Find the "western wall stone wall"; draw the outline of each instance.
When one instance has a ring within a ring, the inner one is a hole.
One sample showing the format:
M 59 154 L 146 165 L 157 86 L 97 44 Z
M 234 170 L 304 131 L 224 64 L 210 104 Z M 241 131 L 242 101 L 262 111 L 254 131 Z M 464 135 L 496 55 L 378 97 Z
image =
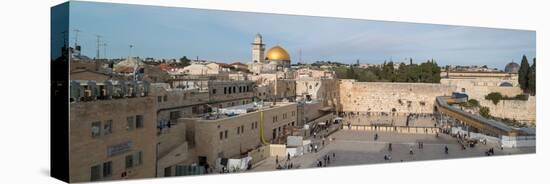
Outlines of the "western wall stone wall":
M 424 83 L 397 83 L 375 82 L 357 82 L 354 80 L 341 80 L 340 85 L 340 99 L 342 106 L 338 110 L 345 112 L 379 112 L 403 114 L 410 113 L 432 113 L 435 100 L 437 96 L 451 95 L 454 90 L 454 88 L 448 85 Z

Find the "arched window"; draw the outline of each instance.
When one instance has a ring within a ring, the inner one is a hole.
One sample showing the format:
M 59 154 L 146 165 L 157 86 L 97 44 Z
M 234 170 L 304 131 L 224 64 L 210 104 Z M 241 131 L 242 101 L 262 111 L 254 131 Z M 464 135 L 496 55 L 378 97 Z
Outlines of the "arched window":
M 503 82 L 498 86 L 503 87 L 513 87 L 513 85 L 511 83 L 507 82 Z

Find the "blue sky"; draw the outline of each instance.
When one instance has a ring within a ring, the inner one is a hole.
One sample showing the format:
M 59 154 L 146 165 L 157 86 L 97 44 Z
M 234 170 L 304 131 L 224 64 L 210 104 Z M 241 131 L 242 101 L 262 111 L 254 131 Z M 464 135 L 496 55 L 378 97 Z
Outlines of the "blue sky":
M 484 64 L 502 69 L 505 64 L 513 60 L 519 62 L 523 53 L 530 58 L 535 57 L 536 33 L 531 31 L 454 26 L 348 19 L 236 12 L 148 6 L 84 2 L 71 1 L 70 30 L 79 29 L 79 44 L 83 46 L 83 54 L 93 57 L 96 55 L 96 35 L 100 35 L 107 43 L 107 57 L 112 58 L 128 57 L 129 53 L 129 44 L 135 45 L 131 52 L 133 56 L 163 58 L 178 58 L 184 56 L 224 62 L 249 62 L 251 58 L 251 43 L 257 31 L 262 34 L 267 48 L 278 44 L 286 49 L 290 54 L 293 62 L 299 62 L 298 52 L 301 50 L 303 62 L 310 63 L 317 60 L 329 60 L 347 63 L 355 63 L 358 58 L 361 63 L 380 63 L 386 60 L 402 61 L 411 56 L 416 63 L 432 58 L 440 64 Z M 70 31 L 70 45 L 74 44 L 75 32 Z M 103 47 L 100 51 L 103 58 Z

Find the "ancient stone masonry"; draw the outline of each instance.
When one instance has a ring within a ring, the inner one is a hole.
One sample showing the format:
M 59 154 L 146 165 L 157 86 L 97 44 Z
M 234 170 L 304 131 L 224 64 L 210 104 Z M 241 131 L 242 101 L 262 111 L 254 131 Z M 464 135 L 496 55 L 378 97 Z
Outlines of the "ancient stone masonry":
M 421 83 L 395 83 L 373 82 L 357 82 L 354 80 L 340 80 L 340 99 L 342 105 L 339 110 L 345 112 L 370 112 L 403 114 L 412 113 L 432 113 L 435 99 L 436 96 L 440 96 L 451 95 L 454 89 L 448 85 Z
M 488 107 L 491 115 L 496 117 L 503 118 L 507 118 L 512 120 L 516 120 L 523 123 L 524 122 L 530 124 L 536 124 L 536 102 L 535 96 L 530 96 L 527 101 L 519 100 L 502 100 L 495 105 L 491 100 L 480 100 L 480 105 Z

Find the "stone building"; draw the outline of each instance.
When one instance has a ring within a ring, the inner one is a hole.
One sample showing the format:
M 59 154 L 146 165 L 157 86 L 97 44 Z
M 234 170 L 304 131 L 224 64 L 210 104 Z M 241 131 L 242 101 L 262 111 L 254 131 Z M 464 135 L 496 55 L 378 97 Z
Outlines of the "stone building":
M 142 86 L 142 82 L 135 85 L 113 81 L 111 87 L 104 87 L 110 83 L 99 83 L 84 81 L 72 81 L 71 86 L 71 96 L 69 130 L 70 139 L 69 144 L 69 173 L 71 182 L 99 181 L 125 179 L 148 178 L 155 176 L 155 164 L 156 156 L 155 152 L 156 134 L 156 116 L 157 104 L 155 98 L 148 95 L 147 87 Z
M 216 165 L 217 160 L 223 158 L 241 158 L 245 156 L 247 152 L 264 144 L 278 142 L 284 142 L 284 138 L 290 134 L 291 127 L 296 126 L 297 117 L 296 108 L 296 103 L 279 103 L 275 105 L 267 103 L 263 105 L 248 104 L 231 108 L 223 109 L 219 109 L 221 113 L 212 113 L 208 116 L 200 118 L 184 118 L 180 121 L 187 125 L 187 135 L 190 148 L 195 155 L 191 160 L 199 165 L 203 165 L 207 164 L 212 167 Z

